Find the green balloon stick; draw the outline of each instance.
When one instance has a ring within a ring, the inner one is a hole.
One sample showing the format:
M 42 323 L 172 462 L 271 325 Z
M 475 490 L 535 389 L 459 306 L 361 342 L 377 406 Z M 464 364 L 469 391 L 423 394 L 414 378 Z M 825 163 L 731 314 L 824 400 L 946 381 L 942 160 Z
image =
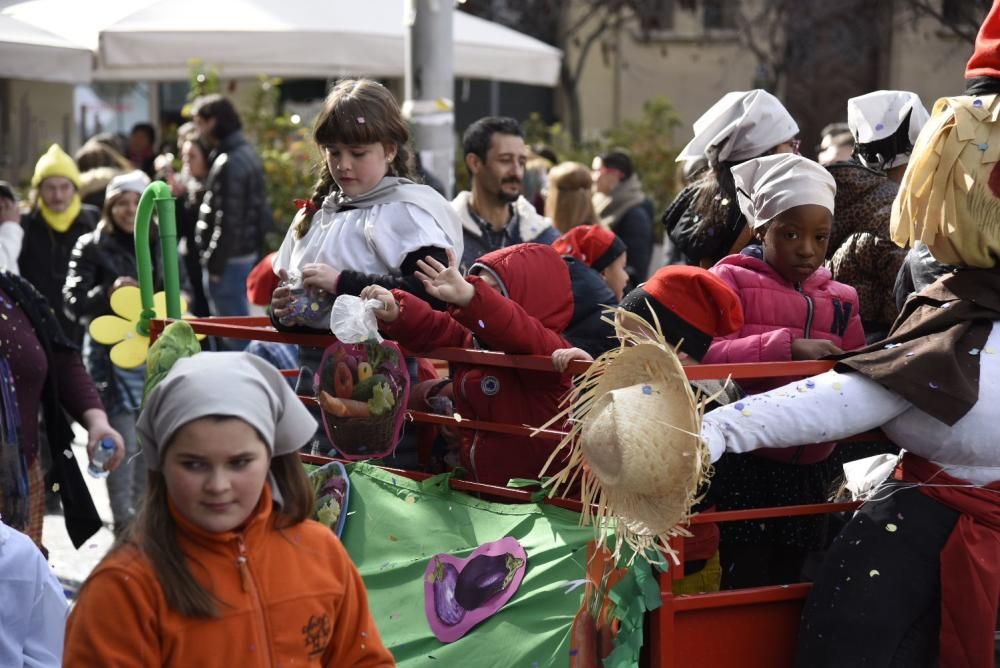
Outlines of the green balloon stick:
M 167 317 L 173 319 L 181 319 L 175 208 L 175 202 L 170 189 L 166 183 L 159 181 L 150 184 L 141 196 L 136 215 L 135 232 L 135 244 L 142 310 L 135 330 L 142 336 L 149 336 L 149 321 L 155 317 L 154 302 L 154 283 L 149 234 L 153 209 L 157 212 L 166 299 Z

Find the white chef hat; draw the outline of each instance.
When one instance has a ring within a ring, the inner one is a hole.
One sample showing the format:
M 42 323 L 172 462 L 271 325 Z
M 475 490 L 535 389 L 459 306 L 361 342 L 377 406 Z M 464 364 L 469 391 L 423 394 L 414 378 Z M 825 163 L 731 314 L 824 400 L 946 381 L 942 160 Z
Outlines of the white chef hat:
M 780 101 L 773 95 L 763 90 L 758 89 L 746 92 L 730 92 L 724 96 L 694 123 L 694 137 L 678 156 L 676 161 L 703 158 L 710 147 L 724 143 L 718 154 L 719 161 L 738 162 L 761 155 L 779 144 L 793 139 L 799 132 L 799 127 Z
M 916 93 L 905 91 L 881 90 L 848 99 L 848 125 L 859 147 L 858 153 L 862 163 L 870 167 L 888 169 L 905 164 L 920 132 L 929 119 L 929 114 Z M 866 146 L 894 138 L 898 134 L 898 142 L 887 141 L 884 146 Z M 909 119 L 907 128 L 900 127 Z
M 747 161 L 732 168 L 740 209 L 754 229 L 766 224 L 782 213 L 797 206 L 812 204 L 822 206 L 833 214 L 836 189 L 836 184 L 831 174 L 816 162 L 795 154 L 776 154 Z

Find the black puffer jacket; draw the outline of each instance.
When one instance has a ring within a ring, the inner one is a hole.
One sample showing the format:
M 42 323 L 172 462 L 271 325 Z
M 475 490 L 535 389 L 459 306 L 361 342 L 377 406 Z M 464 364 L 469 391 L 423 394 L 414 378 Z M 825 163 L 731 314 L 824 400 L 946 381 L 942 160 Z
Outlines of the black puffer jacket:
M 263 168 L 254 148 L 247 142 L 240 131 L 235 131 L 223 139 L 212 157 L 212 164 L 205 184 L 206 192 L 201 204 L 196 231 L 196 241 L 202 264 L 213 277 L 223 273 L 229 258 L 260 254 L 262 247 L 264 234 L 273 227 L 273 218 L 267 196 Z
M 618 342 L 614 328 L 602 319 L 602 314 L 605 308 L 619 305 L 613 292 L 599 273 L 582 262 L 568 256 L 563 256 L 569 270 L 574 302 L 573 314 L 569 326 L 563 331 L 563 336 L 575 346 L 584 350 L 595 357 L 617 346 Z
M 24 239 L 18 262 L 20 275 L 33 285 L 45 298 L 55 313 L 67 338 L 78 346 L 82 343 L 83 329 L 65 315 L 63 308 L 63 287 L 65 283 L 71 254 L 79 237 L 94 230 L 100 216 L 98 209 L 84 204 L 76 219 L 66 232 L 60 233 L 52 229 L 45 221 L 37 208 L 24 215 L 21 222 L 24 229 Z
M 85 329 L 94 318 L 112 313 L 110 299 L 113 283 L 120 277 L 138 278 L 133 235 L 123 234 L 105 221 L 93 232 L 81 236 L 73 250 L 63 291 L 64 314 Z M 109 412 L 114 412 L 117 402 L 108 346 L 93 344 L 84 347 L 84 362 L 101 394 L 101 398 Z M 154 279 L 154 291 L 163 290 L 163 277 L 159 239 L 151 236 L 150 244 Z M 178 262 L 181 291 L 188 288 L 183 262 Z

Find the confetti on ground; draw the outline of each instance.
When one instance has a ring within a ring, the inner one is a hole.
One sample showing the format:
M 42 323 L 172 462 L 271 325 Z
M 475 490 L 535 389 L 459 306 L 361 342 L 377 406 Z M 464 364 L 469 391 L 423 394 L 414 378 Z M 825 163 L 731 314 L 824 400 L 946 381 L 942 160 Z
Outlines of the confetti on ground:
M 747 407 L 742 410 L 741 413 L 744 416 L 749 416 L 753 413 L 751 409 Z
M 407 504 L 411 504 L 411 505 L 416 503 L 416 497 L 412 495 L 408 495 L 405 500 Z
M 896 532 L 898 527 L 894 524 L 892 523 L 888 523 L 885 528 L 888 532 L 892 533 Z
M 652 388 L 650 385 L 646 384 L 642 386 L 642 391 L 644 395 L 648 395 L 652 394 Z
M 987 347 L 983 349 L 983 353 L 990 355 L 994 354 L 994 350 L 990 347 Z
M 51 486 L 52 492 L 56 493 L 59 491 L 60 487 L 59 483 L 53 483 L 52 488 Z
M 745 408 L 745 404 L 741 402 L 737 402 L 733 405 L 735 409 L 741 411 Z
M 842 383 L 838 382 L 836 382 L 832 383 L 832 388 L 835 390 L 840 390 L 842 387 Z
M 878 570 L 874 569 L 873 569 L 869 572 L 869 576 L 873 578 L 879 576 L 880 574 Z
M 805 384 L 806 384 L 806 387 L 811 389 L 815 387 L 815 382 L 811 380 L 807 380 Z
M 803 393 L 806 392 L 806 388 L 802 385 L 798 385 L 797 384 L 796 389 L 799 393 Z

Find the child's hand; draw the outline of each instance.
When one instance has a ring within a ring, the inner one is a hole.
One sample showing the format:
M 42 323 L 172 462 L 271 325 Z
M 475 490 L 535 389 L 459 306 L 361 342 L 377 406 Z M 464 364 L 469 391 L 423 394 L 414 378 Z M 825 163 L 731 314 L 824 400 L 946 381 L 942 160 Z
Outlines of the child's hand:
M 310 263 L 303 266 L 302 271 L 303 287 L 323 290 L 335 295 L 340 272 L 327 264 L 319 263 Z
M 829 355 L 838 355 L 844 352 L 831 342 L 825 339 L 809 339 L 802 338 L 793 340 L 791 346 L 792 360 L 816 360 Z
M 555 369 L 560 372 L 565 372 L 570 362 L 577 360 L 586 361 L 593 361 L 593 357 L 585 351 L 576 347 L 556 350 L 552 354 L 552 359 Z
M 377 319 L 389 323 L 394 322 L 399 316 L 400 311 L 399 305 L 391 291 L 379 285 L 370 285 L 361 290 L 359 297 L 363 300 L 373 299 L 381 302 L 383 307 L 375 310 L 374 313 Z
M 453 250 L 447 249 L 448 264 L 447 268 L 437 260 L 429 256 L 417 262 L 419 270 L 414 273 L 421 280 L 428 295 L 441 301 L 452 304 L 462 308 L 468 306 L 475 294 L 475 289 L 461 274 L 458 268 L 458 261 Z
M 279 270 L 280 285 L 273 291 L 271 301 L 271 312 L 278 321 L 284 323 L 284 319 L 291 313 L 291 305 L 292 301 L 290 289 L 287 284 L 288 280 L 288 272 L 284 269 Z

